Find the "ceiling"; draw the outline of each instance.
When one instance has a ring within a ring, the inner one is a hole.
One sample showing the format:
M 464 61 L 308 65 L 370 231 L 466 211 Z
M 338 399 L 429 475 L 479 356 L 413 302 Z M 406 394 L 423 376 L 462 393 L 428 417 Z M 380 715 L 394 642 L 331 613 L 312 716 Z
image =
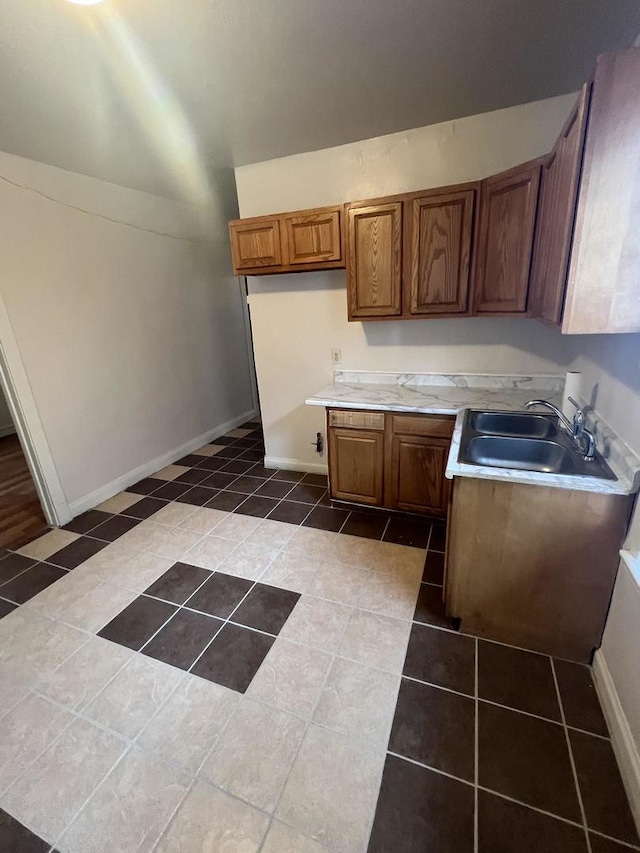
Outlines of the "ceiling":
M 179 0 L 106 0 L 100 6 L 82 7 L 59 0 L 2 0 L 0 39 L 0 149 L 127 186 L 171 197 L 189 196 L 200 181 L 229 181 L 233 166 L 344 143 L 573 91 L 587 76 L 598 52 L 632 44 L 640 30 L 640 0 Z

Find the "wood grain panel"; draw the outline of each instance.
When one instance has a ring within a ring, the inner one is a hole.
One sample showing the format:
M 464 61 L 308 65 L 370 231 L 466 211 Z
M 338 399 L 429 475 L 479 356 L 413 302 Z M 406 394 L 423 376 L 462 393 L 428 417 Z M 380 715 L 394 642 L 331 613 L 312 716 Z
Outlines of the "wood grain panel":
M 598 57 L 592 93 L 584 158 L 562 328 L 563 333 L 577 334 L 640 331 L 640 164 L 639 151 L 640 129 L 640 47 Z
M 406 267 L 407 276 L 405 300 L 411 314 L 429 315 L 467 313 L 468 304 L 471 248 L 475 194 L 475 189 L 452 191 L 446 188 L 412 198 L 408 204 L 408 231 L 407 246 L 409 257 Z
M 348 252 L 347 257 L 347 291 L 349 320 L 365 317 L 399 315 L 401 311 L 402 202 L 394 202 L 359 206 L 347 205 Z
M 532 297 L 531 308 L 533 315 L 556 325 L 560 322 L 563 308 L 570 249 L 572 241 L 587 122 L 591 85 L 586 83 L 571 113 L 542 172 L 542 183 L 540 209 L 532 274 Z
M 388 414 L 387 417 L 391 431 L 395 433 L 402 433 L 406 435 L 412 435 L 429 436 L 439 438 L 450 438 L 453 432 L 456 417 L 448 415 L 418 415 Z
M 474 314 L 522 314 L 526 312 L 542 160 L 541 158 L 489 178 L 482 182 L 480 198 L 478 250 L 476 256 L 474 292 Z
M 313 264 L 323 261 L 340 261 L 342 257 L 341 218 L 341 207 L 334 207 L 312 212 L 305 211 L 302 215 L 286 214 L 282 218 L 286 239 L 286 263 L 292 266 Z
M 334 426 L 359 429 L 384 430 L 385 426 L 385 417 L 384 412 L 355 411 L 339 409 L 329 409 L 328 414 L 329 426 Z
M 328 430 L 329 438 L 329 478 L 331 498 L 372 505 L 382 505 L 383 496 L 384 432 L 360 430 L 333 427 Z
M 450 443 L 448 439 L 439 439 L 426 436 L 389 434 L 386 458 L 386 480 L 387 484 L 386 503 L 390 508 L 433 515 L 446 515 L 447 509 L 449 483 L 444 476 Z
M 0 438 L 0 548 L 19 544 L 43 531 L 47 526 L 29 469 L 17 436 L 13 435 Z
M 252 219 L 238 220 L 230 223 L 230 236 L 234 268 L 234 273 L 245 273 L 251 270 L 267 267 L 276 267 L 282 265 L 282 253 L 281 248 L 280 225 L 278 217 L 258 217 Z
M 445 597 L 448 614 L 462 618 L 462 630 L 483 637 L 582 662 L 590 662 L 593 649 L 599 646 L 616 575 L 618 558 L 632 504 L 630 497 L 455 477 L 449 538 Z

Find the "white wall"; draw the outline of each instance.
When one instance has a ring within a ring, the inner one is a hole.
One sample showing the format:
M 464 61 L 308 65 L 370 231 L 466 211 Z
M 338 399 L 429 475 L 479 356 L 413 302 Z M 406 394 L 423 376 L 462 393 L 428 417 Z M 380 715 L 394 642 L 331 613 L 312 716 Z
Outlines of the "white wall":
M 341 348 L 343 368 L 411 371 L 544 373 L 561 372 L 574 355 L 574 344 L 536 321 L 480 319 L 347 323 L 346 283 L 344 270 L 331 272 L 249 279 L 251 312 L 259 387 L 268 458 L 286 460 L 301 467 L 325 466 L 310 444 L 318 430 L 324 431 L 324 411 L 304 406 L 305 398 L 330 383 L 332 374 L 331 348 Z M 569 95 L 333 148 L 237 168 L 236 175 L 240 213 L 243 217 L 305 208 L 479 179 L 550 150 L 575 98 Z
M 79 506 L 95 491 L 227 422 L 253 410 L 240 284 L 232 275 L 225 220 L 236 212 L 219 197 L 213 198 L 217 207 L 205 212 L 165 199 L 134 191 L 7 154 L 0 154 L 0 296 L 5 304 L 47 440 L 68 502 Z M 39 193 L 91 212 L 86 213 L 50 200 Z M 172 236 L 159 236 L 141 229 L 162 232 Z

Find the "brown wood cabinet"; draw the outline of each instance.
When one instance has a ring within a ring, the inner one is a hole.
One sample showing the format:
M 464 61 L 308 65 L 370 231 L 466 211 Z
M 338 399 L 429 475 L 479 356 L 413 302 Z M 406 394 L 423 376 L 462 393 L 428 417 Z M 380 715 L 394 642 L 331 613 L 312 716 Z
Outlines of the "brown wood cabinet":
M 454 420 L 452 416 L 408 415 L 389 413 L 328 409 L 329 482 L 331 498 L 416 513 L 446 517 L 449 497 L 449 483 L 444 476 Z
M 406 227 L 404 249 L 404 312 L 414 316 L 467 314 L 469 307 L 470 265 L 474 218 L 474 208 L 477 184 L 435 190 L 408 197 L 406 203 Z
M 479 231 L 475 261 L 474 314 L 505 315 L 524 315 L 527 310 L 529 280 L 533 250 L 542 160 L 535 160 L 482 181 L 479 208 Z
M 232 221 L 229 225 L 234 270 L 236 274 L 264 275 L 337 268 L 345 266 L 342 214 L 342 206 L 331 207 Z
M 586 83 L 543 169 L 540 208 L 532 275 L 532 291 L 531 310 L 534 316 L 557 325 L 561 320 L 571 244 L 573 233 L 579 181 L 582 163 L 591 85 Z
M 461 618 L 461 631 L 583 663 L 590 663 L 593 649 L 599 646 L 614 585 L 621 547 L 633 502 L 633 496 L 606 495 L 548 487 L 455 477 L 449 526 L 445 588 L 445 603 L 449 615 Z
M 356 204 L 346 206 L 347 230 L 347 295 L 349 320 L 399 315 L 401 311 L 402 233 L 402 203 L 398 201 L 385 203 L 373 201 L 363 206 Z

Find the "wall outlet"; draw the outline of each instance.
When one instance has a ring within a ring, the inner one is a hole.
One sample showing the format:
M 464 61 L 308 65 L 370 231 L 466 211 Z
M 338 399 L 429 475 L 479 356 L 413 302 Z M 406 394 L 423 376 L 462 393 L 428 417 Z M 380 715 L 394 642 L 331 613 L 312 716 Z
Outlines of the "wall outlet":
M 341 364 L 341 351 L 338 347 L 331 350 L 331 359 L 333 364 L 336 365 Z

